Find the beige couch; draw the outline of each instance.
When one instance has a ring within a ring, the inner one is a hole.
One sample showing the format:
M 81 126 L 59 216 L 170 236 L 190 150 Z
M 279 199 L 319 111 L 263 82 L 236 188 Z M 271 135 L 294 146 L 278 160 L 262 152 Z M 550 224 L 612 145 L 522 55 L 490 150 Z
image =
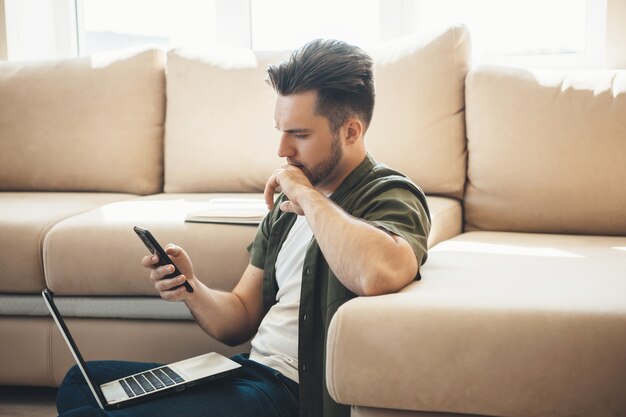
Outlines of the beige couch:
M 365 142 L 375 158 L 405 172 L 426 190 L 433 220 L 429 259 L 418 282 L 393 295 L 354 299 L 341 307 L 332 324 L 327 347 L 327 377 L 333 398 L 353 406 L 353 416 L 438 416 L 475 414 L 506 417 L 591 416 L 625 416 L 626 408 L 626 71 L 547 73 L 492 67 L 469 68 L 470 45 L 467 30 L 459 25 L 427 41 L 406 38 L 371 51 L 376 61 L 377 108 Z M 161 242 L 178 242 L 190 252 L 200 279 L 213 287 L 228 290 L 234 287 L 249 258 L 245 248 L 256 232 L 253 226 L 184 223 L 185 214 L 217 196 L 259 196 L 266 179 L 279 162 L 273 120 L 273 91 L 263 82 L 266 65 L 283 60 L 287 54 L 220 51 L 196 55 L 183 51 L 151 50 L 54 62 L 0 63 L 0 374 L 0 385 L 58 385 L 72 361 L 38 294 L 46 286 L 57 293 L 60 306 L 86 359 L 170 361 L 212 350 L 228 354 L 247 350 L 249 346 L 227 347 L 200 332 L 183 305 L 160 301 L 138 262 L 146 251 L 131 229 L 135 224 L 150 228 Z

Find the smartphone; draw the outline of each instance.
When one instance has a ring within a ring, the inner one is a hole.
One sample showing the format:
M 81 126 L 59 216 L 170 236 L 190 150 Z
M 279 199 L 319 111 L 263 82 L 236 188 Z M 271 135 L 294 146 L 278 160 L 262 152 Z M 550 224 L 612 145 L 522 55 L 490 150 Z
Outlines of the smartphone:
M 178 268 L 172 261 L 165 251 L 153 236 L 149 230 L 143 229 L 137 226 L 133 229 L 152 254 L 156 254 L 159 258 L 159 262 L 156 266 L 170 265 L 174 265 L 174 272 L 164 277 L 164 278 L 173 278 L 182 275 Z M 193 288 L 186 280 L 184 283 L 170 289 L 174 290 L 179 288 L 184 285 L 188 293 L 193 293 Z

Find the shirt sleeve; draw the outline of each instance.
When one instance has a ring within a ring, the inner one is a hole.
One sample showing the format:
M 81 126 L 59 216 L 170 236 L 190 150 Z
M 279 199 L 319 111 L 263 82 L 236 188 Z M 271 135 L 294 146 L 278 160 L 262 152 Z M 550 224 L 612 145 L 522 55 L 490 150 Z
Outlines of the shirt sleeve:
M 381 193 L 368 201 L 361 212 L 359 217 L 381 229 L 405 239 L 413 249 L 418 265 L 423 265 L 427 258 L 427 242 L 431 225 L 425 208 L 418 197 L 406 188 L 392 188 Z
M 270 221 L 271 211 L 262 221 L 259 225 L 257 231 L 254 241 L 246 248 L 250 254 L 250 264 L 258 268 L 263 269 L 265 268 L 265 259 L 267 254 L 269 239 Z

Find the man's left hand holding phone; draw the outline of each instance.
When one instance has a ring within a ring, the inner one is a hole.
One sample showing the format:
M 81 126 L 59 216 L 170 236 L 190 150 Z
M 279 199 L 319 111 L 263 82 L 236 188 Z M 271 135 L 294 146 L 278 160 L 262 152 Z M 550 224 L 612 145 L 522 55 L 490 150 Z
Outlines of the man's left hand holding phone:
M 194 292 L 193 280 L 195 279 L 191 262 L 185 251 L 180 247 L 173 245 L 168 245 L 164 250 L 148 230 L 135 226 L 134 231 L 152 254 L 142 258 L 142 265 L 147 268 L 151 269 L 150 278 L 162 298 L 169 301 L 176 301 L 186 299 L 188 295 Z

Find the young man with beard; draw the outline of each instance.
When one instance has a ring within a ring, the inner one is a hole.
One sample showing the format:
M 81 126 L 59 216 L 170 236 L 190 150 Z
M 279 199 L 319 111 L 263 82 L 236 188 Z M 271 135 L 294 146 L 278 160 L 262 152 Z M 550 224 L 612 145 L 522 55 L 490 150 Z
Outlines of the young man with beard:
M 251 261 L 232 293 L 210 289 L 195 276 L 191 260 L 183 248 L 170 244 L 165 249 L 182 273 L 178 278 L 162 279 L 174 270 L 169 266 L 156 267 L 157 256 L 146 256 L 141 263 L 151 270 L 150 278 L 164 300 L 184 301 L 203 330 L 224 343 L 236 345 L 253 338 L 250 355 L 237 355 L 232 359 L 243 365 L 238 372 L 216 383 L 198 387 L 181 395 L 170 396 L 107 414 L 112 415 L 172 415 L 172 409 L 185 416 L 302 416 L 321 417 L 350 416 L 349 407 L 337 404 L 328 395 L 324 376 L 327 329 L 334 314 L 343 303 L 354 297 L 386 294 L 398 291 L 419 276 L 419 269 L 426 259 L 430 219 L 425 197 L 420 189 L 403 175 L 375 162 L 365 149 L 364 137 L 371 120 L 374 106 L 374 89 L 371 58 L 360 49 L 342 42 L 316 40 L 294 52 L 288 62 L 268 68 L 269 82 L 278 94 L 275 107 L 275 122 L 279 135 L 278 154 L 287 162 L 275 171 L 266 183 L 265 198 L 271 211 L 259 226 L 255 240 L 250 246 Z M 67 398 L 82 378 L 74 369 L 68 375 L 59 393 L 59 411 L 78 416 L 79 409 Z M 108 362 L 110 380 L 151 368 L 156 364 Z M 172 290 L 186 280 L 194 287 L 194 293 L 187 293 L 183 287 Z M 274 194 L 281 191 L 275 202 Z

